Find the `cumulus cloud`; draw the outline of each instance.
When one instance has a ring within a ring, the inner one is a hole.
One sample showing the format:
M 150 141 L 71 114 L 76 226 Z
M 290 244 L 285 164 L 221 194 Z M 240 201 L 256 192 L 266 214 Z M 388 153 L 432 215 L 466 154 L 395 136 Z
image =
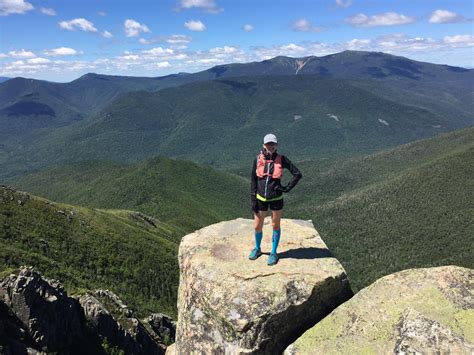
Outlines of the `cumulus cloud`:
M 216 47 L 209 50 L 209 53 L 216 58 L 224 58 L 237 53 L 238 51 L 239 53 L 239 49 L 238 47 L 230 46 L 226 46 L 222 47 Z
M 37 57 L 38 58 L 32 58 L 27 60 L 27 63 L 32 64 L 44 64 L 52 62 L 49 59 Z
M 57 14 L 55 10 L 51 8 L 40 7 L 40 12 L 48 16 L 56 16 Z
M 371 39 L 353 39 L 347 42 L 346 41 L 347 47 L 347 49 L 352 50 L 357 50 L 365 47 L 366 49 L 372 43 Z
M 347 50 L 374 51 L 410 56 L 422 55 L 425 56 L 443 51 L 451 51 L 458 48 L 468 48 L 474 46 L 474 36 L 469 34 L 449 36 L 440 39 L 436 39 L 428 37 L 411 37 L 403 33 L 399 33 L 371 38 L 354 38 L 348 41 L 331 43 L 305 42 L 296 44 L 292 43 L 274 46 L 267 46 L 253 47 L 248 56 L 252 60 L 263 60 L 272 58 L 281 55 L 293 57 L 320 56 L 328 55 Z
M 227 54 L 234 53 L 239 49 L 237 47 L 229 46 L 226 46 L 222 47 L 216 47 L 209 50 L 209 52 L 214 54 L 225 53 Z
M 147 26 L 136 21 L 132 19 L 126 19 L 124 23 L 124 30 L 126 34 L 127 37 L 134 37 L 138 36 L 141 32 L 147 33 L 151 32 Z
M 164 62 L 160 62 L 156 63 L 156 66 L 159 68 L 166 68 L 171 66 L 171 64 L 167 61 L 162 61 Z
M 139 39 L 139 43 L 146 45 L 158 43 L 167 43 L 175 47 L 179 47 L 183 49 L 187 47 L 185 46 L 190 43 L 192 41 L 192 37 L 191 36 L 183 35 L 178 35 L 174 34 L 176 35 L 166 36 L 159 36 L 148 39 L 142 38 Z
M 206 30 L 206 26 L 200 21 L 191 20 L 189 21 L 184 23 L 184 26 L 190 30 L 193 31 L 202 31 Z
M 208 13 L 211 13 L 216 14 L 223 11 L 223 9 L 218 7 L 214 0 L 180 0 L 178 6 L 178 10 L 194 8 L 198 8 L 203 10 Z
M 304 42 L 284 43 L 279 45 L 254 47 L 244 50 L 237 46 L 230 44 L 205 50 L 186 50 L 175 47 L 169 42 L 179 42 L 173 45 L 178 45 L 191 39 L 183 35 L 164 36 L 160 38 L 164 45 L 153 48 L 128 51 L 115 57 L 98 59 L 90 61 L 68 60 L 50 60 L 51 53 L 67 53 L 66 49 L 47 50 L 43 52 L 49 59 L 37 57 L 31 52 L 25 49 L 0 54 L 4 58 L 0 67 L 0 75 L 7 76 L 30 75 L 35 72 L 37 77 L 52 72 L 64 73 L 63 77 L 67 77 L 68 73 L 81 74 L 86 71 L 92 71 L 114 74 L 133 75 L 149 75 L 153 76 L 184 71 L 189 72 L 207 69 L 212 66 L 221 64 L 249 62 L 263 60 L 282 55 L 299 58 L 330 55 L 346 50 L 375 51 L 396 54 L 420 60 L 443 62 L 443 56 L 458 59 L 444 64 L 456 65 L 473 59 L 456 58 L 456 53 L 465 53 L 465 48 L 471 49 L 474 45 L 474 36 L 470 34 L 456 34 L 439 38 L 409 36 L 403 33 L 396 33 L 372 38 L 361 38 L 355 37 L 347 41 L 324 43 L 308 41 Z
M 107 31 L 104 31 L 101 33 L 102 37 L 107 38 L 113 38 L 113 36 L 111 32 Z
M 33 5 L 30 3 L 23 0 L 0 0 L 0 15 L 3 16 L 7 16 L 11 14 L 23 14 L 30 10 L 34 9 Z
M 58 48 L 45 50 L 44 53 L 45 55 L 50 56 L 56 57 L 57 56 L 73 56 L 82 53 L 72 48 L 64 47 L 60 47 Z
M 445 10 L 438 9 L 432 13 L 431 13 L 429 21 L 431 23 L 438 23 L 436 24 L 445 23 L 455 23 L 464 21 L 464 18 L 456 13 Z
M 83 18 L 77 18 L 69 21 L 63 21 L 59 22 L 59 26 L 63 29 L 69 30 L 70 31 L 74 31 L 77 29 L 79 29 L 86 32 L 95 32 L 99 31 L 95 28 L 93 23 Z
M 474 36 L 472 35 L 456 35 L 452 36 L 445 36 L 443 39 L 444 43 L 455 46 L 474 46 Z
M 165 49 L 161 47 L 156 47 L 148 50 L 144 50 L 141 52 L 145 55 L 155 57 L 160 57 L 172 55 L 174 54 L 174 51 L 173 50 L 168 48 L 166 49 Z
M 142 58 L 138 55 L 134 54 L 126 54 L 120 57 L 120 58 L 124 60 L 125 60 L 129 61 L 127 60 L 135 61 L 139 60 Z
M 407 24 L 415 22 L 415 18 L 407 16 L 393 12 L 387 12 L 385 13 L 377 14 L 372 16 L 368 16 L 361 13 L 351 17 L 347 17 L 345 21 L 355 27 L 367 27 L 386 26 L 390 26 Z
M 268 47 L 262 46 L 253 47 L 252 50 L 253 51 L 252 55 L 255 56 L 255 60 L 264 60 L 279 56 L 302 57 L 310 55 L 314 55 L 314 53 L 318 53 L 316 50 L 318 45 L 306 43 L 307 44 L 298 44 L 290 43 L 288 44 L 272 46 Z M 321 44 L 321 47 L 326 45 Z
M 37 56 L 32 52 L 24 49 L 20 49 L 22 50 L 15 51 L 11 51 L 7 54 L 11 57 L 16 58 L 32 58 Z
M 170 35 L 172 36 L 164 37 L 164 39 L 165 41 L 170 44 L 187 44 L 191 42 L 192 38 L 191 36 L 183 35 Z
M 341 8 L 347 8 L 351 6 L 352 4 L 352 0 L 346 0 L 348 1 L 340 0 L 336 0 L 336 5 Z
M 246 24 L 243 26 L 243 30 L 247 32 L 249 32 L 253 30 L 254 28 L 254 26 L 250 24 Z
M 304 18 L 294 21 L 291 26 L 295 31 L 308 32 L 320 32 L 324 30 L 322 27 L 319 27 L 313 26 L 309 20 L 305 18 Z

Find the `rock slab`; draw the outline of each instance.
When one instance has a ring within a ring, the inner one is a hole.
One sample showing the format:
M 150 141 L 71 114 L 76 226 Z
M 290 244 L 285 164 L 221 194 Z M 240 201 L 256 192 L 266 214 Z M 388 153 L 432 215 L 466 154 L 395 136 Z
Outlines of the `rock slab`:
M 286 350 L 285 354 L 441 354 L 474 354 L 474 270 L 455 266 L 438 267 L 406 270 L 383 277 L 361 291 L 304 334 Z
M 263 255 L 255 261 L 249 261 L 248 256 L 254 245 L 253 221 L 248 219 L 238 219 L 211 225 L 186 236 L 182 239 L 179 250 L 180 282 L 178 296 L 178 319 L 175 352 L 179 354 L 204 353 L 223 354 L 279 354 L 301 334 L 339 305 L 351 297 L 352 293 L 343 267 L 331 254 L 310 221 L 283 219 L 281 223 L 282 234 L 278 251 L 280 258 L 279 264 L 272 266 L 267 265 L 267 255 L 271 248 L 272 227 L 268 218 L 264 225 L 262 247 Z
M 69 297 L 61 284 L 55 280 L 46 280 L 31 267 L 22 267 L 18 275 L 12 274 L 0 282 L 0 298 L 13 314 L 11 316 L 23 324 L 26 332 L 25 339 L 29 339 L 38 348 L 56 352 L 69 348 L 76 340 L 82 337 L 81 322 L 81 310 L 77 301 Z
M 97 290 L 92 294 L 87 294 L 80 297 L 79 301 L 84 311 L 85 316 L 93 330 L 97 334 L 103 339 L 106 338 L 111 345 L 117 347 L 122 350 L 127 354 L 132 354 L 136 355 L 141 354 L 147 355 L 164 354 L 165 350 L 154 338 L 139 319 L 135 318 L 133 313 L 122 301 L 117 295 L 108 290 Z

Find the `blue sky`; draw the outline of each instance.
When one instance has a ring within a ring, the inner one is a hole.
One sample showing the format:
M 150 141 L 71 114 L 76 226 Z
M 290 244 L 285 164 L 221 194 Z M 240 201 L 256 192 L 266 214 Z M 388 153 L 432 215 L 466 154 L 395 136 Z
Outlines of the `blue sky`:
M 302 57 L 311 55 L 322 56 L 346 50 L 380 51 L 423 61 L 474 68 L 473 0 L 467 0 L 268 0 L 95 0 L 0 0 L 0 76 L 19 76 L 63 82 L 72 80 L 88 72 L 118 75 L 149 76 L 160 76 L 178 72 L 194 72 L 224 63 L 259 61 L 279 55 Z

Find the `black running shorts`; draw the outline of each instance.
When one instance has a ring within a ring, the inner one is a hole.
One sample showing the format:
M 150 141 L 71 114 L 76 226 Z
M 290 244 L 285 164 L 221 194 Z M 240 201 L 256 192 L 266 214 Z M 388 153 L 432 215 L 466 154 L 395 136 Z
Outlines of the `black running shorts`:
M 258 199 L 257 200 L 258 211 L 267 211 L 270 206 L 271 211 L 275 211 L 283 209 L 283 204 L 284 206 L 283 199 L 272 201 L 264 202 Z

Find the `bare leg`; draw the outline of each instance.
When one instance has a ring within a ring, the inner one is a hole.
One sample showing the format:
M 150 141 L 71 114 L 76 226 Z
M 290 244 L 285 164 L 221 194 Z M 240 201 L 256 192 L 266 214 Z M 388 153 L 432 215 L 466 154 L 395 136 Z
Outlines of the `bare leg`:
M 259 232 L 262 231 L 264 220 L 267 214 L 267 211 L 259 211 L 258 213 L 254 213 L 254 226 L 255 232 Z
M 281 229 L 280 228 L 280 223 L 282 216 L 282 214 L 283 210 L 281 209 L 282 210 L 272 211 L 272 224 L 273 230 Z

